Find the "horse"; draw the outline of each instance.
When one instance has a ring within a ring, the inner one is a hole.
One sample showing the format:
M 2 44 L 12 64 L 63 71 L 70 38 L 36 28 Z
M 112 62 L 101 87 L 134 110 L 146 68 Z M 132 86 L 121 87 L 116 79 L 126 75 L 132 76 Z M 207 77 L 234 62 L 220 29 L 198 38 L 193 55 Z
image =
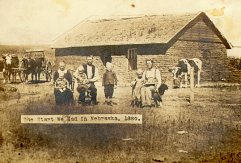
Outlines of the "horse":
M 36 66 L 35 67 L 36 63 L 35 65 L 35 60 L 30 58 L 26 59 L 28 58 L 23 58 L 20 64 L 20 68 L 24 71 L 22 71 L 23 75 L 22 74 L 23 78 L 23 82 L 24 80 L 27 84 L 28 80 L 29 82 L 28 77 L 30 73 L 31 75 L 31 81 L 33 81 L 33 78 L 35 74 L 35 70 Z
M 4 61 L 3 64 L 3 73 L 4 79 L 3 83 L 7 83 L 6 82 L 10 83 L 11 81 L 11 75 L 12 77 L 12 82 L 13 80 L 16 81 L 16 73 L 14 73 L 13 68 L 18 68 L 19 66 L 19 60 L 17 56 L 9 55 L 10 54 L 3 56 Z
M 35 77 L 35 82 L 39 82 L 40 80 L 40 75 L 42 71 L 43 61 L 44 63 L 44 58 L 35 58 L 34 61 L 34 73 L 33 73 Z

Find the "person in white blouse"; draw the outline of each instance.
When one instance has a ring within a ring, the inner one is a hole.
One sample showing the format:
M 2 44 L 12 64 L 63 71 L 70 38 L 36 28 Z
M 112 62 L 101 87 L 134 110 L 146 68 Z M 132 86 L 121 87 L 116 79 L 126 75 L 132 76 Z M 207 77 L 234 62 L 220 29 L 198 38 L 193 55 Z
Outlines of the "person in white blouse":
M 153 60 L 149 59 L 147 60 L 146 61 L 146 65 L 147 67 L 145 71 L 144 72 L 142 77 L 144 81 L 144 85 L 141 90 L 141 96 L 142 106 L 150 106 L 151 108 L 152 102 L 152 95 L 156 89 L 157 90 L 160 87 L 161 83 L 161 75 L 160 70 L 153 66 Z
M 93 64 L 93 56 L 87 56 L 86 60 L 86 64 L 84 64 L 82 65 L 84 69 L 84 73 L 86 74 L 88 82 L 90 83 L 90 87 L 88 88 L 90 91 L 91 99 L 92 103 L 96 105 L 97 103 L 97 90 L 95 84 L 99 79 L 99 75 L 98 68 L 94 65 Z M 79 101 L 80 103 L 85 102 L 85 92 L 80 92 Z M 78 71 L 77 69 L 76 71 Z

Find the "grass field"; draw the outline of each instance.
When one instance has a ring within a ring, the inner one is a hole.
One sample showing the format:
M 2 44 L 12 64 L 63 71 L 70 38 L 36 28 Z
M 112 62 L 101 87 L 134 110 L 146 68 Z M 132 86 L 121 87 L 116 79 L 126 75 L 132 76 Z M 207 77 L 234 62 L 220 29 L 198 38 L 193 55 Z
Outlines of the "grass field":
M 63 125 L 57 124 L 53 125 L 33 124 L 20 124 L 20 114 L 56 114 L 56 110 L 54 105 L 53 89 L 51 83 L 42 83 L 40 84 L 21 84 L 11 85 L 18 87 L 21 97 L 22 98 L 16 99 L 13 93 L 8 100 L 2 100 L 0 107 L 0 118 L 1 122 L 0 131 L 0 162 L 109 162 L 198 162 L 216 162 L 241 161 L 241 103 L 240 92 L 241 86 L 237 85 L 226 86 L 222 84 L 215 83 L 203 85 L 203 87 L 195 89 L 195 100 L 191 105 L 188 101 L 189 97 L 189 89 L 169 89 L 164 96 L 164 100 L 163 107 L 159 109 L 153 108 L 133 108 L 129 106 L 131 90 L 129 87 L 121 87 L 117 88 L 114 99 L 117 105 L 111 106 L 102 105 L 104 101 L 103 94 L 103 88 L 98 87 L 98 99 L 101 103 L 97 106 L 87 106 L 83 107 L 75 106 L 71 108 L 64 108 L 58 111 L 57 114 L 86 114 L 93 113 L 97 114 L 112 113 L 120 113 L 143 114 L 143 125 L 111 124 L 105 124 L 79 125 L 67 124 Z

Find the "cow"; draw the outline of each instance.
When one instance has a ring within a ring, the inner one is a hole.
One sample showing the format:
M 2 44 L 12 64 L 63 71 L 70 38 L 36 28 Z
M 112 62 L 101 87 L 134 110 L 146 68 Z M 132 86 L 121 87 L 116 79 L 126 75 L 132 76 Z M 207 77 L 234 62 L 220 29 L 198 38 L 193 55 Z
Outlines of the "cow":
M 202 61 L 200 59 L 196 58 L 191 58 L 193 59 L 188 59 L 188 61 L 192 68 L 193 66 L 194 70 L 194 74 L 197 74 L 197 85 L 195 86 L 199 87 L 200 85 L 201 74 L 202 66 Z
M 174 87 L 178 87 L 180 88 L 185 87 L 185 89 L 188 85 L 188 78 L 190 75 L 191 68 L 195 69 L 194 70 L 194 74 L 197 74 L 197 85 L 195 86 L 199 87 L 200 85 L 200 81 L 202 65 L 202 61 L 200 59 L 196 58 L 191 58 L 193 59 L 182 59 L 178 62 L 177 66 L 170 69 L 173 75 L 173 77 Z

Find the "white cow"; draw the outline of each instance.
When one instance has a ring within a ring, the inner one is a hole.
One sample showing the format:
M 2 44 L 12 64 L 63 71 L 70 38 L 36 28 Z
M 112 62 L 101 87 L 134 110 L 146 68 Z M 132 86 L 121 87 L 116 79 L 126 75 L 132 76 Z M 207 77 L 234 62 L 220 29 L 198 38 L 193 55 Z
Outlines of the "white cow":
M 188 83 L 188 76 L 190 75 L 191 67 L 195 68 L 194 69 L 194 73 L 197 73 L 197 87 L 201 86 L 200 85 L 200 77 L 202 66 L 202 61 L 200 59 L 196 58 L 191 58 L 193 59 L 183 59 L 179 60 L 178 64 L 177 66 L 172 68 L 173 77 L 174 81 L 179 81 L 179 87 L 182 88 L 182 87 L 186 88 Z
M 202 66 L 202 61 L 200 59 L 196 58 L 191 58 L 193 59 L 188 59 L 188 61 L 192 68 L 193 66 L 194 70 L 194 73 L 198 74 L 197 75 L 197 85 L 195 86 L 199 87 L 200 85 L 201 74 Z

